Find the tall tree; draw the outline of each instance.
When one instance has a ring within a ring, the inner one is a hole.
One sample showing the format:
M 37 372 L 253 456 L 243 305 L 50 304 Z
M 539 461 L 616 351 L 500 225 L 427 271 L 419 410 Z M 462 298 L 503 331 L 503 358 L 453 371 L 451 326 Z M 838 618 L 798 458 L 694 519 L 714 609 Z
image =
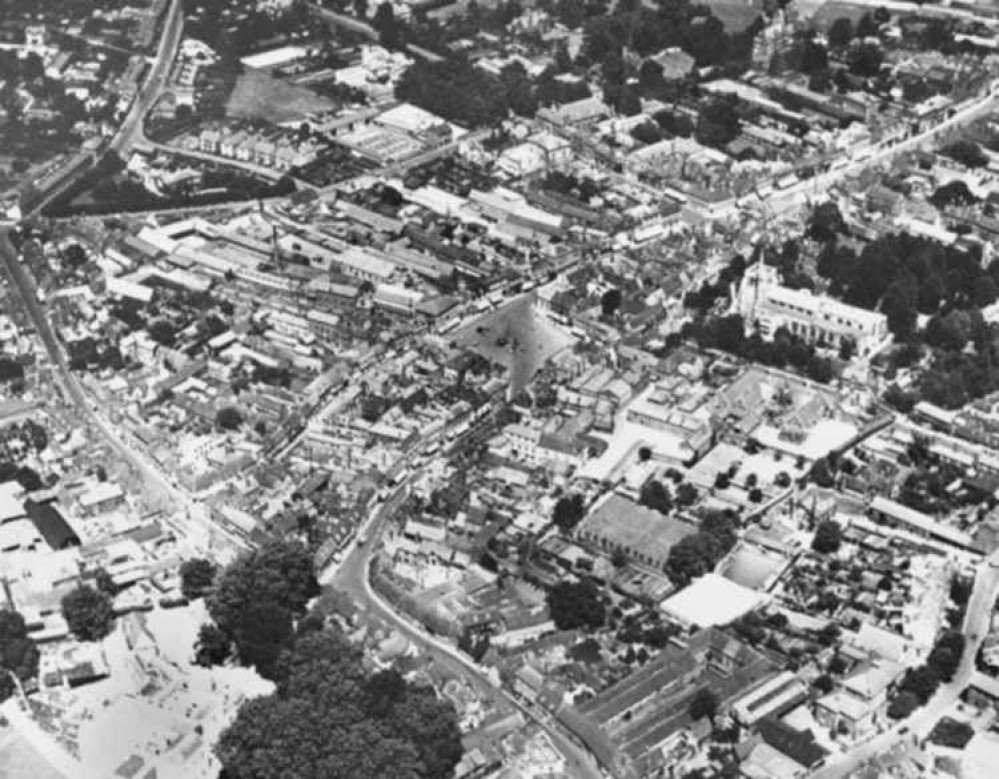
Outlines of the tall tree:
M 272 695 L 250 701 L 242 707 L 234 723 L 222 735 L 215 749 L 229 778 L 240 779 L 293 775 L 297 779 L 325 779 L 329 777 L 363 777 L 373 779 L 443 779 L 450 777 L 463 752 L 454 708 L 438 699 L 432 690 L 409 685 L 394 670 L 368 676 L 362 666 L 360 653 L 337 632 L 329 629 L 305 633 L 278 666 L 278 690 Z
M 114 624 L 114 615 L 111 599 L 106 593 L 88 585 L 80 585 L 63 597 L 61 604 L 63 616 L 72 634 L 81 641 L 98 641 L 110 634 Z
M 185 598 L 192 600 L 205 596 L 211 587 L 217 572 L 217 567 L 212 561 L 202 558 L 194 558 L 185 561 L 180 565 L 181 590 Z
M 24 682 L 34 678 L 38 671 L 39 652 L 33 641 L 29 638 L 25 621 L 20 613 L 8 610 L 0 610 L 0 703 L 12 695 L 15 689 L 14 681 L 11 675 Z

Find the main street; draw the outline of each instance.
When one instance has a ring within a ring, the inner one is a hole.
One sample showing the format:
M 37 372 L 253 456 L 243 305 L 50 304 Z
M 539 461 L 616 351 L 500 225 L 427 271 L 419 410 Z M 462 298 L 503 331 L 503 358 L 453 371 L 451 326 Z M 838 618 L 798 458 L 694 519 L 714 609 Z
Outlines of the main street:
M 12 287 L 43 344 L 56 378 L 63 391 L 64 397 L 76 407 L 81 419 L 98 432 L 114 452 L 140 476 L 146 488 L 146 496 L 186 514 L 188 522 L 197 523 L 206 539 L 220 539 L 228 547 L 246 547 L 244 542 L 208 521 L 201 506 L 197 505 L 192 497 L 158 469 L 145 455 L 129 445 L 97 410 L 94 401 L 87 395 L 76 376 L 70 370 L 64 350 L 58 340 L 38 299 L 34 279 L 19 260 L 7 230 L 0 230 L 0 260 Z M 180 535 L 188 535 L 189 529 L 172 523 Z

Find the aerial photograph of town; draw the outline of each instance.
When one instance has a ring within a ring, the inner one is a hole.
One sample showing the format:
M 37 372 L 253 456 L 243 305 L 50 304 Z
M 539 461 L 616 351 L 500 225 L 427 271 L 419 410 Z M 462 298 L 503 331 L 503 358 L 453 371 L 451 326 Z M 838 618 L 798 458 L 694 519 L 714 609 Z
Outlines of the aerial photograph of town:
M 0 0 L 0 779 L 999 779 L 999 0 Z

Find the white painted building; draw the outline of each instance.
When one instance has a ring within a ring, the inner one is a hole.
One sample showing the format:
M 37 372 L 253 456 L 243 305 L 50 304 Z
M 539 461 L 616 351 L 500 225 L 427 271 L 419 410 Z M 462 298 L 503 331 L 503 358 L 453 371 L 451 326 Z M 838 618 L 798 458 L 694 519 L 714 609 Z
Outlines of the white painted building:
M 781 326 L 810 344 L 822 344 L 836 348 L 849 338 L 854 342 L 857 354 L 867 357 L 882 347 L 891 339 L 886 316 L 881 313 L 845 304 L 830 297 L 815 295 L 808 291 L 791 289 L 781 285 L 778 269 L 761 263 L 747 269 L 735 295 L 735 308 L 745 321 L 747 328 L 758 327 L 765 338 L 771 338 Z

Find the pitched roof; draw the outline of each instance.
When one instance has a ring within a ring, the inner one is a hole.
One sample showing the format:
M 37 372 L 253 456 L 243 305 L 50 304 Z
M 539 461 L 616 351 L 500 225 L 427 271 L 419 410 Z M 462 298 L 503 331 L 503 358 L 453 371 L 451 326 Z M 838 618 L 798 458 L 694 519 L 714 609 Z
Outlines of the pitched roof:
M 767 744 L 806 768 L 812 768 L 830 753 L 817 743 L 812 732 L 808 730 L 799 731 L 777 720 L 770 718 L 765 718 L 757 724 L 758 731 Z

